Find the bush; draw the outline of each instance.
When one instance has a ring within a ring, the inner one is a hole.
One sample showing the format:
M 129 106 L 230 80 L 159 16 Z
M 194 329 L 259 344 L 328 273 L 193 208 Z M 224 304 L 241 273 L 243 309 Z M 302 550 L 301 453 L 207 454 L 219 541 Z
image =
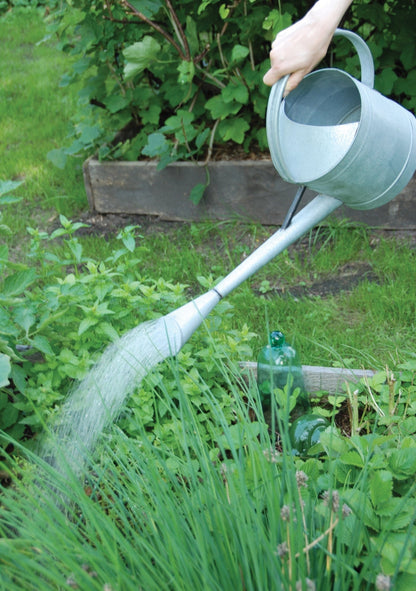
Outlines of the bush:
M 277 33 L 305 13 L 310 4 L 302 0 L 278 4 L 274 9 L 267 0 L 237 0 L 229 6 L 217 0 L 185 1 L 178 3 L 144 0 L 106 2 L 76 0 L 62 3 L 53 11 L 55 31 L 60 39 L 60 47 L 74 57 L 72 68 L 62 79 L 62 86 L 81 81 L 79 107 L 71 133 L 73 142 L 69 147 L 52 151 L 49 157 L 63 167 L 67 155 L 97 153 L 100 159 L 119 159 L 158 158 L 160 168 L 175 160 L 194 159 L 207 160 L 215 146 L 241 147 L 246 151 L 266 151 L 267 146 L 264 122 L 269 89 L 262 83 L 262 77 L 269 66 L 268 55 L 271 41 Z M 416 6 L 404 0 L 389 0 L 381 4 L 366 0 L 354 4 L 343 25 L 357 31 L 367 40 L 373 52 L 377 70 L 377 86 L 384 93 L 392 95 L 411 109 L 416 105 L 416 74 L 413 39 Z M 338 63 L 358 76 L 357 59 L 349 43 L 336 41 Z

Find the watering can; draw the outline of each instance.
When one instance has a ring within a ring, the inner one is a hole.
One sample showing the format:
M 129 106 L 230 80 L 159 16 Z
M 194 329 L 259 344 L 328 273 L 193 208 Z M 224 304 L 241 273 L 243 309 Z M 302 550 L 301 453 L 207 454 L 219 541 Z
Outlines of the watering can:
M 267 134 L 272 160 L 283 180 L 305 186 L 315 191 L 336 197 L 352 208 L 364 210 L 375 208 L 388 202 L 404 188 L 413 176 L 416 166 L 416 119 L 410 112 L 373 89 L 374 81 L 374 66 L 371 52 L 361 37 L 349 31 L 337 29 L 334 36 L 343 36 L 351 42 L 358 53 L 361 69 L 361 83 L 344 71 L 333 68 L 319 70 L 307 75 L 298 86 L 282 101 L 287 77 L 278 82 L 272 89 L 269 100 L 267 118 Z
M 267 135 L 273 164 L 284 180 L 301 186 L 281 228 L 213 288 L 165 317 L 166 330 L 170 340 L 171 354 L 177 353 L 218 302 L 236 287 L 344 203 L 352 208 L 369 209 L 383 205 L 396 196 L 409 182 L 416 170 L 416 119 L 410 112 L 373 89 L 374 77 L 374 65 L 370 49 L 359 36 L 349 31 L 338 29 L 334 35 L 346 37 L 355 47 L 361 63 L 361 82 L 341 70 L 331 68 L 315 71 L 305 77 L 296 89 L 283 99 L 287 76 L 274 85 L 269 96 L 267 112 Z M 293 217 L 305 186 L 320 193 Z

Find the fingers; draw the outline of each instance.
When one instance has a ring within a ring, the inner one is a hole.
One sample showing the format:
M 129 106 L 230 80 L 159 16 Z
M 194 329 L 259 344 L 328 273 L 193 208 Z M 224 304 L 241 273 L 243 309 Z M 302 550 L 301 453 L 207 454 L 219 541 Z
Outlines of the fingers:
M 302 71 L 298 71 L 290 75 L 290 76 L 287 82 L 283 95 L 283 97 L 285 97 L 292 91 L 297 87 L 304 77 L 308 72 L 303 70 Z

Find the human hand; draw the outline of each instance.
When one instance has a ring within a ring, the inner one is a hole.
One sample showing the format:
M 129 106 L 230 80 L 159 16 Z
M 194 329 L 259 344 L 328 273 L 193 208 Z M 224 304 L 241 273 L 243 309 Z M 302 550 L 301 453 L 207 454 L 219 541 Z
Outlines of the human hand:
M 265 84 L 271 86 L 285 75 L 290 75 L 285 90 L 285 96 L 298 85 L 305 75 L 309 73 L 323 58 L 327 51 L 334 32 L 345 11 L 353 0 L 319 0 L 305 16 L 304 18 L 279 33 L 272 44 L 272 49 L 270 53 L 271 67 L 262 80 Z

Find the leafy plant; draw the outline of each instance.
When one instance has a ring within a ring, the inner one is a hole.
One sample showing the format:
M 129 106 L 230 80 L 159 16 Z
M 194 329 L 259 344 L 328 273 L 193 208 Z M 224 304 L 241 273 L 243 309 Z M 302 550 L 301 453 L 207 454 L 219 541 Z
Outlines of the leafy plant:
M 21 197 L 11 195 L 10 193 L 22 185 L 22 181 L 0 181 L 0 206 L 12 204 L 21 201 Z M 1 223 L 2 219 L 2 213 L 0 209 L 0 234 L 11 234 L 12 232 L 9 226 Z
M 83 80 L 78 113 L 74 121 L 72 146 L 51 151 L 50 158 L 62 167 L 67 155 L 97 152 L 99 159 L 119 159 L 158 158 L 160 168 L 176 160 L 192 159 L 207 162 L 215 145 L 240 145 L 246 150 L 267 150 L 264 122 L 269 89 L 261 82 L 267 68 L 270 43 L 278 32 L 303 15 L 309 5 L 302 0 L 280 3 L 274 8 L 266 0 L 239 0 L 227 5 L 218 0 L 185 1 L 180 3 L 142 0 L 106 2 L 76 0 L 58 5 L 53 13 L 62 49 L 78 57 L 71 71 L 63 77 L 62 86 Z M 415 5 L 404 0 L 389 0 L 382 5 L 366 0 L 354 4 L 345 21 L 345 25 L 361 33 L 368 42 L 375 57 L 378 89 L 392 95 L 414 109 L 416 93 L 412 38 L 415 19 Z M 356 57 L 349 43 L 336 42 L 337 58 L 359 76 Z
M 288 440 L 288 425 L 280 421 L 276 403 L 271 405 L 280 429 L 279 440 L 264 419 L 256 384 L 245 387 L 222 361 L 218 361 L 217 376 L 228 374 L 229 408 L 220 404 L 214 385 L 203 390 L 202 404 L 196 404 L 180 366 L 172 365 L 164 376 L 176 385 L 167 382 L 165 392 L 157 379 L 153 395 L 163 404 L 165 416 L 154 421 L 157 426 L 174 426 L 172 437 L 155 438 L 145 408 L 135 416 L 136 437 L 127 437 L 117 426 L 110 430 L 81 480 L 69 470 L 61 474 L 35 456 L 26 453 L 29 464 L 12 463 L 5 469 L 15 484 L 2 494 L 2 542 L 0 587 L 9 590 L 42 588 L 125 589 L 226 589 L 333 589 L 339 591 L 363 591 L 367 588 L 404 590 L 414 588 L 416 563 L 414 525 L 416 515 L 415 444 L 412 436 L 387 435 L 376 426 L 369 435 L 345 437 L 332 425 L 321 436 L 321 456 L 292 457 Z M 212 438 L 206 438 L 207 417 L 211 417 Z M 145 387 L 151 396 L 151 383 Z
M 39 431 L 69 390 L 73 381 L 82 379 L 108 344 L 120 337 L 122 333 L 146 320 L 158 317 L 184 303 L 186 285 L 144 278 L 140 272 L 140 256 L 143 252 L 136 226 L 126 226 L 118 235 L 119 245 L 105 261 L 98 262 L 86 254 L 75 232 L 86 224 L 70 222 L 63 214 L 60 218 L 61 226 L 49 234 L 30 228 L 29 265 L 7 261 L 7 248 L 3 247 L 2 262 L 6 271 L 0 290 L 0 428 L 16 439 L 30 438 Z M 240 331 L 228 331 L 221 335 L 221 323 L 233 313 L 229 303 L 223 302 L 208 323 L 223 344 L 218 346 L 214 355 L 213 338 L 202 332 L 194 342 L 195 354 L 191 357 L 186 346 L 178 358 L 187 382 L 186 388 L 196 407 L 204 408 L 202 392 L 212 386 L 225 409 L 229 404 L 226 377 L 218 378 L 218 363 L 232 355 L 239 359 L 251 356 L 250 340 L 255 336 L 243 327 Z M 175 428 L 165 424 L 163 407 L 157 397 L 142 386 L 132 397 L 120 420 L 127 433 L 134 434 L 136 417 L 144 408 L 150 426 L 157 416 L 160 420 L 154 434 L 156 439 L 172 438 Z M 163 392 L 169 383 L 173 399 L 175 384 L 165 378 L 166 368 L 157 370 L 149 379 L 154 384 L 160 383 Z

